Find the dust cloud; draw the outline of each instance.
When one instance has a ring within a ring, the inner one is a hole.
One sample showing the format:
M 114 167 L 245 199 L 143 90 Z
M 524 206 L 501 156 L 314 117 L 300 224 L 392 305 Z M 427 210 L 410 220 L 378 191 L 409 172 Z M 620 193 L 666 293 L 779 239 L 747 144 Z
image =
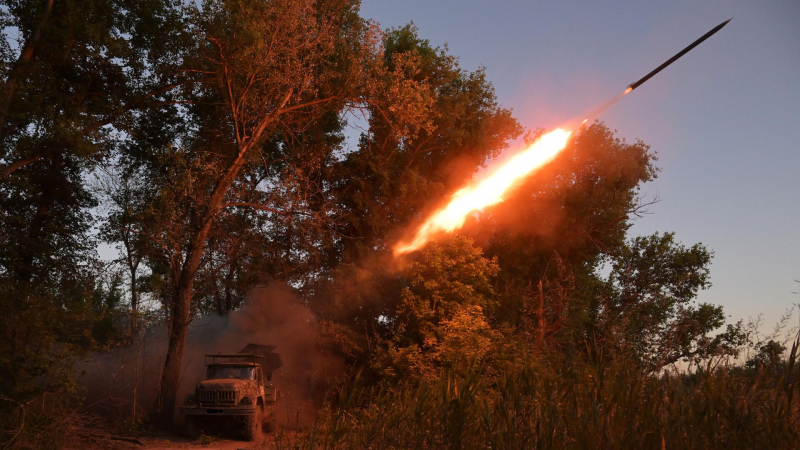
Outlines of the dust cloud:
M 248 292 L 244 307 L 225 316 L 209 315 L 195 318 L 190 325 L 183 362 L 184 366 L 176 407 L 176 421 L 182 420 L 177 410 L 186 396 L 194 391 L 197 382 L 205 378 L 205 355 L 213 353 L 237 353 L 250 343 L 275 346 L 273 353 L 280 354 L 283 365 L 273 372 L 273 382 L 280 391 L 280 400 L 273 408 L 273 417 L 277 426 L 293 429 L 313 424 L 328 387 L 344 375 L 344 361 L 325 350 L 317 320 L 309 308 L 298 300 L 287 286 L 273 285 L 267 287 L 257 287 Z M 163 324 L 146 330 L 135 344 L 95 354 L 80 365 L 84 373 L 80 379 L 86 390 L 86 408 L 121 420 L 133 416 L 144 417 L 155 408 L 167 344 L 167 330 Z

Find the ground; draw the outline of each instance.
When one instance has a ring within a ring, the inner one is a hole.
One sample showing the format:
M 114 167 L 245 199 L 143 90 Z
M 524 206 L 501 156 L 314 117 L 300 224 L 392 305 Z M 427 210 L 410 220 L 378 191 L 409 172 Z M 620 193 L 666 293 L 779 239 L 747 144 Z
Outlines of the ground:
M 274 435 L 268 433 L 258 440 L 251 442 L 229 438 L 222 438 L 214 436 L 202 436 L 198 439 L 192 440 L 177 434 L 165 434 L 156 436 L 130 437 L 117 436 L 92 442 L 81 442 L 78 448 L 110 450 L 198 450 L 202 449 L 225 450 L 271 450 L 276 448 L 274 441 Z M 284 442 L 293 438 L 295 433 L 283 431 Z M 121 438 L 126 440 L 118 440 Z
M 270 438 L 266 437 L 259 441 L 249 442 L 240 440 L 218 439 L 212 437 L 202 438 L 194 441 L 178 436 L 168 436 L 156 438 L 147 438 L 141 439 L 145 446 L 133 446 L 136 448 L 151 450 L 203 449 L 227 450 L 252 449 L 267 449 L 272 447 Z

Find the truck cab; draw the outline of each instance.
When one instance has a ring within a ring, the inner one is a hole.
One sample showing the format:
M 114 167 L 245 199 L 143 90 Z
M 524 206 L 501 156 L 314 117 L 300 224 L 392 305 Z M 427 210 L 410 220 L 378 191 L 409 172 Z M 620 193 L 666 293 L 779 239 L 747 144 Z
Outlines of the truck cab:
M 253 353 L 241 353 L 237 354 L 206 354 L 206 379 L 198 382 L 194 393 L 187 396 L 180 412 L 185 415 L 184 430 L 189 437 L 196 437 L 204 429 L 224 424 L 227 430 L 231 425 L 238 426 L 246 439 L 253 440 L 261 433 L 272 411 L 272 407 L 279 398 L 280 393 L 272 381 L 272 371 L 264 371 L 265 356 Z

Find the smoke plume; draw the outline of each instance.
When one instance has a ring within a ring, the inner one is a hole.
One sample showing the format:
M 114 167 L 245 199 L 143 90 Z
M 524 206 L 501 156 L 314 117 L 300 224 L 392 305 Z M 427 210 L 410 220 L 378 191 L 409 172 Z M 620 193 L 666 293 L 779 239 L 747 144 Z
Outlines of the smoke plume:
M 197 382 L 205 378 L 205 355 L 213 353 L 237 353 L 250 343 L 276 346 L 273 352 L 279 354 L 284 364 L 273 373 L 273 380 L 282 397 L 273 410 L 275 425 L 292 428 L 311 424 L 316 418 L 316 413 L 323 402 L 326 389 L 344 373 L 344 362 L 324 349 L 317 320 L 309 308 L 298 300 L 287 286 L 257 287 L 248 293 L 244 307 L 225 316 L 208 315 L 195 318 L 190 325 L 183 362 L 184 366 L 177 402 L 182 405 L 185 396 L 194 391 Z M 87 407 L 121 419 L 135 414 L 140 417 L 152 411 L 156 404 L 159 384 L 167 345 L 167 329 L 162 325 L 146 330 L 138 343 L 97 354 L 82 364 L 84 373 L 81 379 L 87 391 Z M 178 422 L 182 419 L 176 410 Z

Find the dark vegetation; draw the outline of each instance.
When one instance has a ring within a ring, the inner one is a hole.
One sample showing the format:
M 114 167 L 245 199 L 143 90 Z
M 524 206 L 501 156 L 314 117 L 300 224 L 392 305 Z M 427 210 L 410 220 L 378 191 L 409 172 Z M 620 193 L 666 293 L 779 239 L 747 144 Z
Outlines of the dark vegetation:
M 765 339 L 740 324 L 727 324 L 721 307 L 695 301 L 699 291 L 710 287 L 711 252 L 701 244 L 683 246 L 671 232 L 631 238 L 627 231 L 652 201 L 640 196 L 640 187 L 657 176 L 655 152 L 642 142 L 626 142 L 600 122 L 579 130 L 562 157 L 520 185 L 505 202 L 470 219 L 460 234 L 445 237 L 400 262 L 391 258 L 391 244 L 517 138 L 534 139 L 497 100 L 483 70 L 465 71 L 446 49 L 432 47 L 412 25 L 384 31 L 360 16 L 354 0 L 203 1 L 135 0 L 2 0 L 0 12 L 4 33 L 0 42 L 0 328 L 0 443 L 21 448 L 82 446 L 103 420 L 84 413 L 77 361 L 86 354 L 133 344 L 149 326 L 165 323 L 169 334 L 157 404 L 133 407 L 127 421 L 108 425 L 128 430 L 171 426 L 190 319 L 201 314 L 225 315 L 242 307 L 248 289 L 277 282 L 288 284 L 319 320 L 327 349 L 347 361 L 349 375 L 330 391 L 318 421 L 297 435 L 274 434 L 279 448 L 788 448 L 798 438 L 797 343 Z M 106 262 L 96 254 L 100 243 L 118 249 L 118 259 Z M 353 129 L 361 133 L 357 143 L 346 141 Z

